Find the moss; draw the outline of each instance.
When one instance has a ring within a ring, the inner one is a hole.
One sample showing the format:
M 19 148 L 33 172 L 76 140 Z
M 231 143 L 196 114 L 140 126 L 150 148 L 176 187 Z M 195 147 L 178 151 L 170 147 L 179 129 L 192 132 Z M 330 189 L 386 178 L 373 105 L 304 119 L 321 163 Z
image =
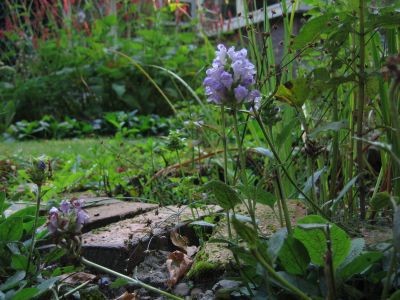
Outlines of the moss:
M 214 277 L 215 275 L 220 273 L 222 267 L 217 264 L 205 261 L 196 261 L 186 276 L 190 279 L 198 279 L 196 280 L 203 279 L 210 279 L 210 276 Z
M 190 279 L 197 279 L 195 280 L 208 279 L 213 278 L 217 276 L 223 271 L 223 267 L 217 263 L 213 263 L 208 261 L 209 259 L 208 254 L 205 253 L 203 249 L 198 252 L 198 253 L 195 258 L 195 260 L 190 270 L 186 276 Z

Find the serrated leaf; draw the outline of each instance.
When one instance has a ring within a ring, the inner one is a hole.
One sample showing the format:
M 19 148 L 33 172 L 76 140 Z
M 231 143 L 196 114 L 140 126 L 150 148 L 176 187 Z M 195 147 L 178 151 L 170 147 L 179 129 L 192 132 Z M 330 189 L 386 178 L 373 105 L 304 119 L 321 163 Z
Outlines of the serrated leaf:
M 308 266 L 310 262 L 310 258 L 308 253 L 305 247 L 296 239 L 291 236 L 287 236 L 287 237 L 279 253 L 279 260 L 282 265 L 287 272 L 294 275 L 304 275 Z
M 219 181 L 214 180 L 209 182 L 204 185 L 204 189 L 207 190 L 213 194 L 216 200 L 218 205 L 220 205 L 223 209 L 227 210 L 232 209 L 238 204 L 242 202 L 241 201 L 236 191 L 226 184 L 220 181 Z
M 349 279 L 353 276 L 357 274 L 359 274 L 365 271 L 369 268 L 376 262 L 380 260 L 383 256 L 383 254 L 379 252 L 366 252 L 356 257 L 348 264 L 338 271 L 338 275 L 345 281 Z
M 306 248 L 313 264 L 320 266 L 324 266 L 324 259 L 327 249 L 327 242 L 326 235 L 324 231 L 324 226 L 321 226 L 330 223 L 322 217 L 315 215 L 310 215 L 298 220 L 298 224 L 312 224 L 309 229 L 303 228 L 297 226 L 294 230 L 293 237 L 299 240 Z M 332 244 L 333 265 L 336 267 L 340 265 L 348 255 L 351 244 L 350 239 L 346 233 L 346 232 L 334 224 L 330 224 L 330 237 Z M 315 224 L 320 225 L 318 228 Z

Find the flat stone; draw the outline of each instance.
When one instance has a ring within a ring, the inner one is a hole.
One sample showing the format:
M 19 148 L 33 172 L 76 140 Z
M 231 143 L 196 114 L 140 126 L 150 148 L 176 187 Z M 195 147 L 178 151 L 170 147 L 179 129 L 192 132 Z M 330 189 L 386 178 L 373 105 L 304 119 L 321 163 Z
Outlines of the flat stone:
M 174 247 L 170 241 L 168 232 L 174 228 L 179 228 L 189 221 L 198 219 L 221 210 L 219 206 L 206 206 L 202 209 L 193 209 L 193 211 L 188 207 L 169 206 L 158 208 L 148 212 L 93 230 L 82 235 L 83 248 L 83 253 L 85 257 L 95 262 L 118 271 L 130 273 L 136 265 L 143 261 L 145 251 L 155 249 L 169 251 Z
M 109 224 L 128 218 L 130 218 L 149 211 L 157 208 L 157 204 L 152 204 L 136 202 L 130 202 L 107 198 L 90 198 L 85 200 L 85 204 L 84 208 L 89 215 L 89 222 L 84 226 L 83 231 L 87 232 L 93 229 L 102 227 Z

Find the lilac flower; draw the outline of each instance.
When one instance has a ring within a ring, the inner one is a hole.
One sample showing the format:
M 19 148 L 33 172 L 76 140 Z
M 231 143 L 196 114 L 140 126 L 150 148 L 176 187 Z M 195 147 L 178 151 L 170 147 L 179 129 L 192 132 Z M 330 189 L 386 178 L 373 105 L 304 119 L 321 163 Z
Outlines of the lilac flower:
M 63 200 L 60 205 L 60 211 L 65 214 L 69 214 L 68 213 L 70 209 L 70 203 L 68 201 L 64 200 Z
M 232 47 L 227 50 L 225 46 L 221 44 L 218 45 L 212 65 L 213 66 L 206 71 L 206 77 L 203 82 L 203 86 L 205 87 L 205 92 L 208 101 L 217 104 L 235 105 L 245 102 L 255 104 L 261 100 L 261 96 L 259 92 L 254 89 L 256 71 L 254 65 L 247 59 L 247 50 L 243 49 L 236 52 L 234 47 Z
M 63 200 L 61 203 L 59 208 L 54 207 L 50 209 L 49 214 L 47 225 L 48 230 L 52 234 L 56 234 L 68 233 L 79 234 L 82 229 L 84 224 L 88 222 L 89 216 L 83 209 L 83 200 L 73 200 L 70 202 Z
M 234 87 L 234 94 L 236 99 L 240 102 L 241 102 L 246 98 L 249 93 L 246 87 L 239 84 L 235 89 Z

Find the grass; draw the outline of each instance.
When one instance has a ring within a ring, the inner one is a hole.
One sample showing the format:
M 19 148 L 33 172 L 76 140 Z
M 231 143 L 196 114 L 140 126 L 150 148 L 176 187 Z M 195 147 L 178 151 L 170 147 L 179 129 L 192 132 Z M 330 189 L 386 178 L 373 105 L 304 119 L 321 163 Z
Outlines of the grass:
M 41 140 L 17 142 L 0 142 L 0 159 L 15 157 L 23 159 L 28 159 L 31 157 L 36 157 L 41 155 L 45 155 L 51 157 L 58 157 L 64 153 L 85 156 L 90 154 L 90 149 L 97 146 L 100 146 L 102 142 L 106 143 L 111 139 L 106 138 L 104 139 L 81 139 L 59 140 Z

